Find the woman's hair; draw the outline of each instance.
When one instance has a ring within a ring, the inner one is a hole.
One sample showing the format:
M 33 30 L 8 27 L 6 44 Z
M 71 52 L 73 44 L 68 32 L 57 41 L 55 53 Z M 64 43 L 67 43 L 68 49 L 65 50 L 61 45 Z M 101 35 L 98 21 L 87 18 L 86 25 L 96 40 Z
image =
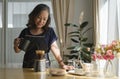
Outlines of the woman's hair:
M 49 15 L 48 14 L 48 19 L 44 27 L 42 27 L 42 29 L 47 30 L 47 29 L 49 26 L 51 20 L 50 15 L 50 10 L 48 6 L 44 4 L 38 4 L 29 15 L 29 19 L 27 24 L 26 24 L 28 28 L 32 29 L 36 28 L 36 25 L 34 20 L 42 11 L 47 10 Z

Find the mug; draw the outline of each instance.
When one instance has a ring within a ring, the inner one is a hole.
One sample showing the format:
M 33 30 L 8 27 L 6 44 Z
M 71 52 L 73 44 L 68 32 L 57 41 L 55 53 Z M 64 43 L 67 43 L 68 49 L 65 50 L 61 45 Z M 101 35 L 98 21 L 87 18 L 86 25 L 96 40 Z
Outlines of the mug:
M 86 73 L 91 73 L 93 70 L 93 64 L 91 63 L 83 63 L 84 68 L 83 68 Z
M 30 40 L 22 39 L 20 39 L 20 43 L 18 47 L 20 49 L 24 51 L 26 51 L 30 43 Z

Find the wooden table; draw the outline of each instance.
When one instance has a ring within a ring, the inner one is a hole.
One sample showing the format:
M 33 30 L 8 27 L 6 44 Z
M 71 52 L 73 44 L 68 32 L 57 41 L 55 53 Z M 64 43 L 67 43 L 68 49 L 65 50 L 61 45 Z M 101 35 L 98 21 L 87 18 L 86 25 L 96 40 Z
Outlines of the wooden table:
M 0 79 L 120 79 L 120 78 L 115 77 L 113 78 L 105 78 L 93 77 L 79 76 L 78 76 L 67 74 L 64 76 L 52 76 L 47 73 L 49 72 L 34 72 L 33 69 L 29 69 L 15 68 L 0 68 Z

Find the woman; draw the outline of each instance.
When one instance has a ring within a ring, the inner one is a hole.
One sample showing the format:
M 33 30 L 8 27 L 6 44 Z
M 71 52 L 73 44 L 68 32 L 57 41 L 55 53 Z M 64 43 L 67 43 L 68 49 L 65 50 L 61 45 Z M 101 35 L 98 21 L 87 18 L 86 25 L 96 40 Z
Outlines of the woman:
M 50 61 L 49 60 L 48 51 L 49 53 L 50 49 L 61 67 L 67 70 L 73 69 L 73 66 L 68 66 L 64 64 L 60 55 L 60 51 L 58 47 L 56 42 L 57 38 L 57 37 L 53 29 L 50 27 L 49 26 L 51 18 L 50 17 L 50 10 L 48 6 L 44 4 L 38 4 L 29 15 L 29 19 L 27 24 L 27 28 L 23 29 L 19 36 L 19 37 L 14 40 L 14 49 L 16 53 L 20 52 L 20 50 L 18 46 L 19 46 L 21 38 L 25 38 L 26 35 L 39 36 L 44 36 L 48 47 L 47 53 L 46 51 L 45 56 L 46 60 Z M 32 68 L 34 63 L 34 59 L 36 59 L 35 48 L 33 48 L 31 49 L 26 51 L 24 56 L 23 63 L 23 68 Z

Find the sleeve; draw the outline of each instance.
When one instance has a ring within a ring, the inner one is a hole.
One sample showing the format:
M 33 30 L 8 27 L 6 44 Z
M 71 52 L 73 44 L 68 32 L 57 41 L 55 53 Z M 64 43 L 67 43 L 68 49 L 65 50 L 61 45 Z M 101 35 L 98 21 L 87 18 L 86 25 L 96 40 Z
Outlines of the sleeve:
M 25 36 L 26 28 L 22 30 L 18 37 L 19 38 L 25 38 Z
M 50 42 L 49 40 L 50 47 L 52 43 L 58 39 L 56 35 L 54 30 L 52 29 L 54 28 L 50 28 Z

